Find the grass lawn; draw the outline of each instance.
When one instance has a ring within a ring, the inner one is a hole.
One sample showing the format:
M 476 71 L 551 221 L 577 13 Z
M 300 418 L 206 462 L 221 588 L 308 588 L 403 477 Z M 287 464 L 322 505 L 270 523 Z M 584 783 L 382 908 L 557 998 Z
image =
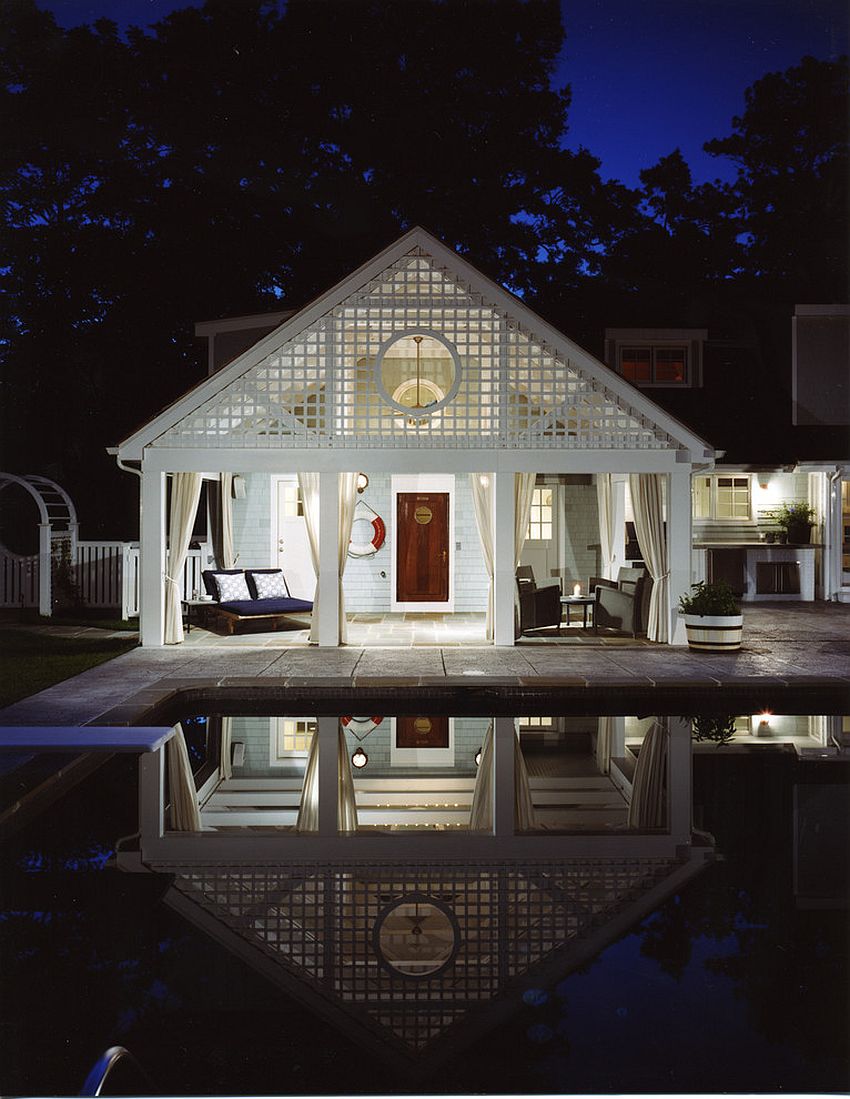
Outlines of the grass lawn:
M 137 643 L 136 638 L 122 639 L 106 638 L 84 639 L 64 638 L 35 633 L 22 629 L 5 629 L 0 626 L 0 707 L 8 705 L 115 657 L 135 647 Z

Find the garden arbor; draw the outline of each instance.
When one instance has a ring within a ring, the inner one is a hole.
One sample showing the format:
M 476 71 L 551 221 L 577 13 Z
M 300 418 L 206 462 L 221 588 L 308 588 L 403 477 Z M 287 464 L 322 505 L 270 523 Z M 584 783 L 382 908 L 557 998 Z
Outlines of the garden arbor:
M 53 605 L 52 577 L 54 559 L 64 555 L 69 564 L 76 560 L 78 529 L 77 515 L 73 502 L 63 488 L 49 478 L 35 474 L 17 475 L 0 471 L 0 491 L 16 486 L 24 490 L 34 501 L 38 509 L 39 520 L 38 559 L 38 601 L 39 613 L 43 616 L 51 616 Z M 10 554 L 4 553 L 4 568 L 13 565 Z M 21 578 L 17 578 L 17 587 L 21 587 Z
M 341 642 L 340 603 L 351 511 L 352 473 L 387 473 L 412 478 L 469 477 L 489 582 L 494 644 L 514 644 L 515 572 L 527 528 L 530 494 L 537 474 L 630 474 L 633 500 L 640 495 L 647 533 L 644 554 L 655 577 L 654 630 L 657 640 L 678 642 L 675 600 L 691 581 L 691 470 L 713 464 L 712 448 L 632 386 L 426 232 L 417 227 L 186 394 L 116 449 L 119 462 L 141 462 L 141 643 L 162 645 L 165 635 L 165 587 L 169 584 L 165 511 L 167 475 L 183 486 L 186 474 L 295 472 L 312 487 L 304 504 L 314 540 L 318 598 L 316 640 L 327 647 Z M 447 530 L 444 556 L 451 571 L 451 539 Z

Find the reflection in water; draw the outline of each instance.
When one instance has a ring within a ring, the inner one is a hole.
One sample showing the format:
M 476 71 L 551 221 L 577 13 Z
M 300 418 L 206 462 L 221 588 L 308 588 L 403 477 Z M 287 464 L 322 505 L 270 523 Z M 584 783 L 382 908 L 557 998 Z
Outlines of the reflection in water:
M 222 775 L 218 718 L 189 724 L 188 745 L 205 825 L 201 836 L 164 834 L 153 858 L 129 844 L 119 856 L 123 868 L 155 873 L 121 874 L 103 868 L 108 844 L 134 828 L 135 761 L 115 760 L 4 847 L 3 1024 L 18 1057 L 4 1058 L 3 1093 L 66 1093 L 79 1086 L 94 1056 L 113 1040 L 131 1047 L 169 1094 L 282 1093 L 321 1093 L 393 1091 L 428 1072 L 429 1090 L 458 1092 L 845 1090 L 847 1082 L 847 766 L 838 754 L 812 763 L 808 752 L 842 751 L 840 719 L 750 714 L 735 719 L 732 743 L 696 742 L 675 718 L 524 718 L 509 730 L 523 756 L 539 831 L 524 835 L 516 817 L 509 832 L 440 834 L 439 814 L 469 813 L 489 718 L 452 720 L 448 746 L 400 750 L 454 753 L 454 764 L 395 758 L 390 719 L 357 722 L 345 750 L 368 747 L 366 774 L 354 776 L 360 825 L 355 835 L 299 836 L 293 830 L 317 718 L 231 717 L 231 778 Z M 628 827 L 641 758 L 666 784 L 663 827 Z M 666 764 L 648 741 L 653 729 L 666 729 Z M 381 858 L 361 857 L 362 843 L 386 842 Z M 413 829 L 400 827 L 415 812 L 433 815 Z

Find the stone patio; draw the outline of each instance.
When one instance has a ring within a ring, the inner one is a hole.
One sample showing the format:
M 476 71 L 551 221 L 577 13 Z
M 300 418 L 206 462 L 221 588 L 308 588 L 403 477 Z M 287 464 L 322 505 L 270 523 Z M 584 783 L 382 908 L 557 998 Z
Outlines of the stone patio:
M 233 638 L 233 644 L 196 644 L 156 649 L 139 648 L 0 711 L 1 725 L 127 724 L 137 720 L 144 710 L 184 687 L 199 686 L 247 690 L 267 687 L 281 698 L 337 695 L 349 700 L 410 694 L 482 691 L 516 695 L 518 691 L 548 692 L 553 698 L 607 696 L 616 691 L 652 697 L 652 691 L 715 692 L 717 688 L 803 690 L 815 698 L 821 692 L 850 712 L 850 605 L 789 603 L 750 605 L 745 612 L 744 648 L 738 653 L 708 654 L 623 638 L 569 635 L 547 640 L 524 639 L 512 650 L 468 643 L 456 645 L 318 648 L 287 644 L 287 634 L 276 634 L 274 645 L 265 634 L 257 641 L 248 636 Z

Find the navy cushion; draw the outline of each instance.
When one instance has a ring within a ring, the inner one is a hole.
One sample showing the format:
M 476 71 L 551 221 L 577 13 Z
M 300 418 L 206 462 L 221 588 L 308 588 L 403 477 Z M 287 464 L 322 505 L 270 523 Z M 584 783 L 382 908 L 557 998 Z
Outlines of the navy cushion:
M 281 569 L 268 568 L 270 569 L 256 569 L 246 570 L 246 579 L 252 598 L 256 599 L 261 598 L 258 591 L 254 576 L 258 574 L 265 575 L 279 575 L 283 583 L 287 597 L 291 597 L 286 581 Z
M 222 573 L 228 575 L 234 575 L 242 573 L 243 569 L 233 569 L 229 570 L 215 569 L 213 570 L 203 570 L 201 575 L 205 590 L 209 596 L 216 600 L 219 598 L 218 588 L 214 578 L 216 573 Z
M 283 599 L 239 600 L 219 604 L 220 608 L 242 616 L 283 614 L 297 612 L 308 612 L 313 610 L 313 602 L 304 600 L 291 598 Z

